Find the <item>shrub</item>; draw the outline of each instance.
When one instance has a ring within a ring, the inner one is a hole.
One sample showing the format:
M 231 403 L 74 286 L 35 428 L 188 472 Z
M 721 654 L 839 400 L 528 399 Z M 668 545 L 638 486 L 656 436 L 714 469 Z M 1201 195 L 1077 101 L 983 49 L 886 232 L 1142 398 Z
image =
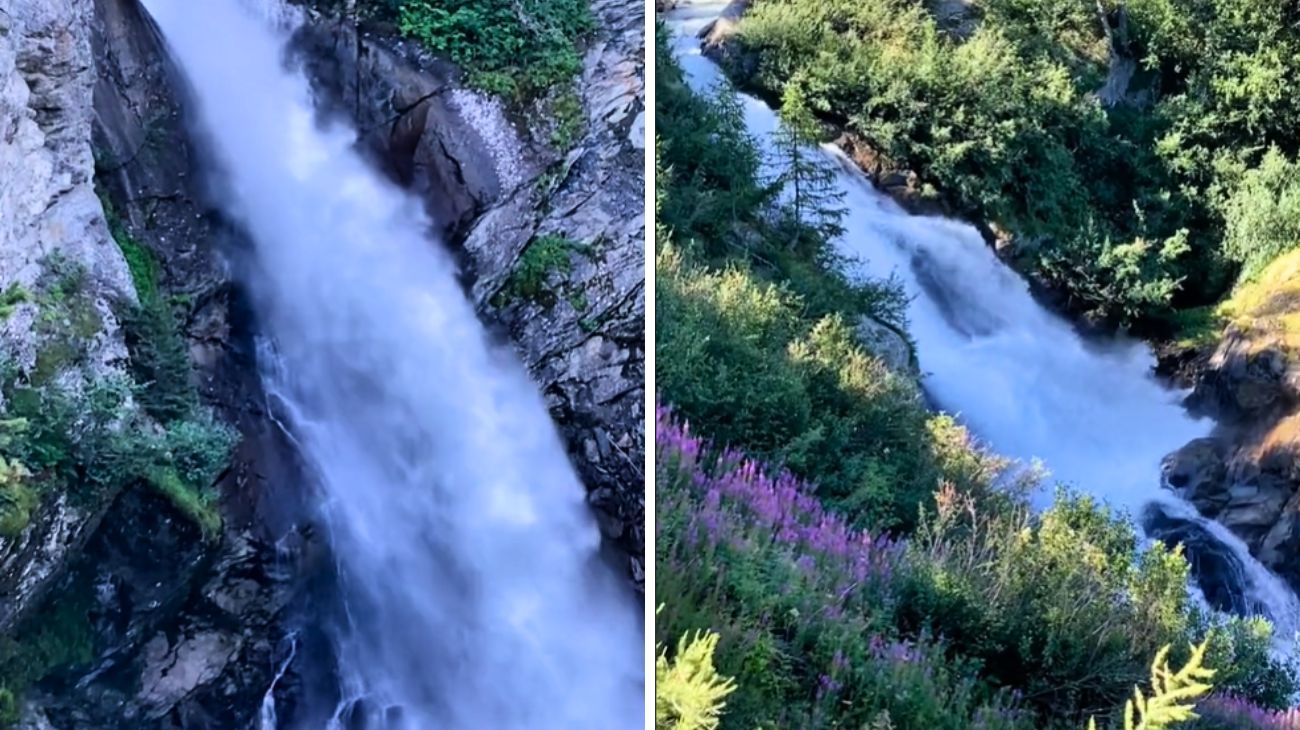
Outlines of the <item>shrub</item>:
M 989 0 L 978 4 L 980 20 L 970 37 L 956 38 L 942 30 L 925 4 L 906 0 L 774 0 L 756 5 L 741 24 L 740 41 L 751 54 L 731 54 L 735 58 L 758 56 L 757 74 L 744 80 L 773 97 L 794 92 L 819 114 L 857 136 L 889 165 L 915 170 L 967 215 L 989 220 L 1015 240 L 1015 262 L 1061 292 L 1072 309 L 1117 322 L 1161 322 L 1176 309 L 1208 304 L 1225 292 L 1237 261 L 1254 271 L 1286 244 L 1287 228 L 1250 228 L 1288 215 L 1281 167 L 1262 152 L 1271 145 L 1290 158 L 1300 151 L 1294 132 L 1300 122 L 1300 107 L 1287 85 L 1300 71 L 1300 36 L 1293 7 L 1267 0 L 1135 0 L 1118 5 L 1059 0 Z M 1119 52 L 1144 55 L 1143 67 L 1127 81 L 1126 95 L 1097 93 L 1106 81 L 1113 35 Z M 1235 189 L 1248 170 L 1246 189 Z
M 1153 662 L 1151 670 L 1151 697 L 1145 696 L 1140 689 L 1135 689 L 1133 698 L 1125 703 L 1123 730 L 1166 730 L 1184 721 L 1196 718 L 1193 708 L 1195 701 L 1211 690 L 1207 682 L 1216 672 L 1201 665 L 1207 647 L 1204 643 L 1199 646 L 1192 647 L 1191 655 L 1181 670 L 1174 672 L 1168 666 L 1169 647 L 1162 648 Z M 1095 720 L 1089 720 L 1089 730 L 1096 730 Z
M 942 633 L 957 652 L 980 661 L 987 676 L 998 685 L 1022 689 L 1026 700 L 1046 716 L 1078 717 L 1117 705 L 1142 673 L 1147 659 L 1162 645 L 1190 635 L 1186 591 L 1188 567 L 1181 555 L 1156 546 L 1139 553 L 1137 537 L 1129 521 L 1087 497 L 1061 493 L 1052 507 L 1036 517 L 1024 506 L 999 514 L 985 515 L 967 499 L 946 495 L 909 544 L 909 569 L 901 586 L 900 619 L 908 630 Z
M 669 661 L 666 649 L 661 644 L 656 662 L 655 690 L 656 694 L 656 730 L 716 730 L 727 697 L 735 688 L 734 681 L 719 675 L 713 665 L 713 656 L 719 637 L 715 634 L 696 633 L 693 637 L 683 636 L 676 648 L 674 660 Z
M 1261 707 L 1254 703 L 1233 695 L 1216 693 L 1198 704 L 1196 710 L 1199 718 L 1187 727 L 1197 730 L 1300 730 L 1300 709 L 1271 710 Z
M 658 408 L 656 428 L 658 502 L 657 592 L 675 597 L 662 613 L 655 627 L 660 636 L 677 636 L 709 625 L 719 636 L 716 659 L 720 671 L 738 680 L 721 723 L 723 728 L 864 726 L 887 717 L 897 730 L 1032 727 L 1008 696 L 988 690 L 966 662 L 948 659 L 945 644 L 924 636 L 901 637 L 893 626 L 903 548 L 891 540 L 855 529 L 828 511 L 789 473 L 771 472 L 735 451 L 718 452 L 677 424 L 667 409 Z
M 1237 186 L 1228 197 L 1223 210 L 1225 221 L 1224 254 L 1241 266 L 1240 278 L 1245 281 L 1253 280 L 1273 261 L 1290 250 L 1300 246 L 1300 166 L 1284 157 L 1277 148 L 1272 148 L 1264 156 L 1259 167 L 1245 172 Z
M 801 300 L 783 287 L 761 281 L 738 265 L 717 273 L 692 264 L 673 247 L 665 247 L 657 257 L 657 388 L 706 434 L 782 463 L 799 475 L 816 481 L 821 497 L 859 518 L 884 527 L 914 524 L 917 504 L 934 490 L 940 475 L 928 450 L 927 415 L 916 385 L 905 376 L 894 373 L 859 346 L 845 321 L 838 314 L 807 322 Z
M 539 95 L 555 85 L 571 80 L 582 68 L 576 43 L 595 26 L 586 0 L 522 0 L 512 3 L 493 2 L 489 0 L 451 0 L 445 3 L 426 0 L 401 0 L 399 14 L 401 31 L 433 49 L 446 54 L 468 71 L 471 82 L 487 91 L 518 99 Z
M 529 242 L 522 252 L 510 276 L 493 300 L 497 306 L 502 306 L 510 301 L 519 299 L 539 303 L 549 308 L 558 301 L 557 295 L 550 285 L 553 276 L 567 276 L 572 270 L 572 254 L 585 253 L 589 247 L 560 235 L 543 235 Z
M 1201 616 L 1194 632 L 1207 641 L 1206 663 L 1216 669 L 1215 687 L 1217 693 L 1229 695 L 1271 710 L 1280 710 L 1289 706 L 1300 683 L 1299 671 L 1295 659 L 1278 656 L 1274 648 L 1274 628 L 1268 620 L 1259 617 L 1243 618 L 1236 617 L 1222 618 Z

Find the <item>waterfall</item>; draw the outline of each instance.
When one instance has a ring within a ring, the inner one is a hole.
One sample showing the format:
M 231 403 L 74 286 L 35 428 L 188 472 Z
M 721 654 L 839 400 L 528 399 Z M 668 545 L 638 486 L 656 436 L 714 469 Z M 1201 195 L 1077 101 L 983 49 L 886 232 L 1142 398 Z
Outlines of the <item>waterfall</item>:
M 1300 617 L 1300 605 L 1292 591 L 1252 556 L 1243 542 L 1222 526 L 1195 515 L 1195 510 L 1161 488 L 1161 459 L 1194 439 L 1211 433 L 1213 422 L 1191 418 L 1181 403 L 1186 394 L 1171 390 L 1153 377 L 1154 356 L 1143 343 L 1120 339 L 1084 339 L 1065 321 L 1034 301 L 1026 281 L 1002 263 L 971 224 L 942 218 L 911 215 L 883 193 L 837 147 L 822 147 L 847 211 L 843 234 L 833 244 L 851 262 L 851 275 L 881 279 L 896 275 L 911 299 L 907 313 L 926 392 L 939 406 L 955 414 L 992 450 L 1025 463 L 1039 462 L 1054 480 L 1099 497 L 1139 521 L 1151 507 L 1163 507 L 1166 517 L 1190 528 L 1230 564 L 1241 604 L 1274 620 L 1280 649 L 1288 650 Z M 707 90 L 723 79 L 717 66 L 701 54 L 697 33 L 722 12 L 722 2 L 688 2 L 669 15 L 676 34 L 673 49 L 694 89 Z M 767 154 L 779 122 L 777 114 L 759 99 L 740 94 L 747 128 Z M 1038 508 L 1051 502 L 1051 489 L 1031 496 Z
M 201 137 L 212 149 L 223 210 L 246 231 L 253 244 L 239 264 L 275 360 L 264 364 L 265 389 L 280 403 L 315 482 L 320 517 L 336 560 L 345 625 L 332 630 L 341 676 L 335 726 L 371 730 L 602 730 L 643 725 L 643 613 L 634 592 L 597 556 L 601 537 L 540 394 L 512 354 L 490 344 L 418 202 L 389 183 L 355 151 L 356 133 L 345 126 L 320 124 L 303 74 L 283 66 L 285 39 L 237 0 L 144 0 L 193 89 Z

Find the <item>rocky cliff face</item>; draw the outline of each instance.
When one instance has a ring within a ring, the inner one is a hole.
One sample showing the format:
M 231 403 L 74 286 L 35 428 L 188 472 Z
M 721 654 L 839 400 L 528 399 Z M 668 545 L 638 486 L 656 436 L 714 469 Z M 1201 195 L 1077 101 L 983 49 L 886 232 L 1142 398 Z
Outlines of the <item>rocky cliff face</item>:
M 1215 437 L 1194 442 L 1165 460 L 1169 486 L 1192 500 L 1203 514 L 1222 522 L 1243 538 L 1260 560 L 1300 589 L 1300 507 L 1300 329 L 1297 325 L 1300 308 L 1300 254 L 1292 253 L 1273 263 L 1256 281 L 1243 285 L 1221 309 L 1228 322 L 1218 343 L 1199 355 L 1187 369 L 1194 392 L 1188 403 L 1196 410 L 1215 417 L 1222 425 Z
M 393 35 L 389 29 L 329 14 L 330 3 L 313 3 L 295 44 L 334 111 L 350 117 L 360 131 L 361 141 L 397 180 L 421 195 L 464 267 L 469 291 L 486 321 L 497 324 L 513 342 L 543 390 L 589 492 L 607 538 L 622 551 L 634 581 L 643 584 L 644 522 L 644 76 L 644 35 L 641 4 L 625 0 L 597 0 L 591 4 L 600 29 L 587 45 L 579 88 L 586 130 L 568 151 L 551 145 L 553 128 L 544 99 L 528 110 L 515 109 L 460 84 L 457 70 Z
M 94 187 L 90 139 L 93 68 L 89 38 L 89 9 L 85 3 L 67 2 L 25 2 L 0 11 L 0 291 L 34 293 L 55 255 L 83 266 L 90 274 L 94 310 L 99 320 L 90 333 L 89 360 L 100 373 L 114 369 L 127 352 L 109 300 L 136 296 L 125 261 L 112 240 Z M 19 534 L 0 538 L 0 633 L 9 629 L 39 600 L 72 554 L 93 529 L 99 515 L 62 497 L 39 504 L 27 527 Z M 33 369 L 44 343 L 37 321 L 42 308 L 27 295 L 0 324 L 4 358 L 18 368 Z
M 130 354 L 117 312 L 138 298 L 123 251 L 110 232 L 110 218 L 160 262 L 160 288 L 170 297 L 190 302 L 183 328 L 204 402 L 216 407 L 221 418 L 242 428 L 244 442 L 220 486 L 227 526 L 218 537 L 206 536 L 170 503 L 140 485 L 91 503 L 59 492 L 42 495 L 23 531 L 0 539 L 0 666 L 40 681 L 29 687 L 4 687 L 24 698 L 20 728 L 236 728 L 250 723 L 276 660 L 277 615 L 290 593 L 268 541 L 276 527 L 260 515 L 261 502 L 276 499 L 267 483 L 291 490 L 289 460 L 263 412 L 246 324 L 237 320 L 237 296 L 216 252 L 225 233 L 198 201 L 195 151 L 186 138 L 177 90 L 162 44 L 134 0 L 20 0 L 0 11 L 0 290 L 30 292 L 1 323 L 5 359 L 22 373 L 38 372 L 53 342 L 47 342 L 51 319 L 70 314 L 40 291 L 46 277 L 69 264 L 83 270 L 93 313 L 72 313 L 80 323 L 75 336 L 88 342 L 90 376 L 60 373 L 57 380 L 76 389 L 78 377 L 125 377 Z M 47 668 L 23 667 L 25 647 L 35 641 L 67 654 Z M 0 724 L 13 721 L 13 710 L 0 701 Z M 107 216 L 100 195 L 116 210 Z

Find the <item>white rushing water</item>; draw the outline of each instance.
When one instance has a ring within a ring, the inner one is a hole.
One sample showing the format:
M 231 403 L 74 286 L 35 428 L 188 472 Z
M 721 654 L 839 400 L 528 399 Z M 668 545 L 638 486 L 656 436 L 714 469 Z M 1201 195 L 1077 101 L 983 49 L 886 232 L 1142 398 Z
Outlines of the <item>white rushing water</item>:
M 910 215 L 872 185 L 871 181 L 837 149 L 828 145 L 822 150 L 837 171 L 836 182 L 848 211 L 836 249 L 857 262 L 855 274 L 882 279 L 895 274 L 911 298 L 907 313 L 927 393 L 945 410 L 955 413 L 992 450 L 1027 463 L 1039 460 L 1055 482 L 1068 484 L 1137 516 L 1144 506 L 1161 502 L 1169 515 L 1196 522 L 1240 561 L 1249 601 L 1271 616 L 1278 626 L 1279 639 L 1289 643 L 1300 609 L 1292 590 L 1260 564 L 1228 529 L 1195 516 L 1194 510 L 1161 488 L 1160 464 L 1163 457 L 1213 429 L 1212 421 L 1192 419 L 1180 402 L 1186 394 L 1171 390 L 1153 378 L 1154 356 L 1140 341 L 1086 341 L 1064 320 L 1042 308 L 1032 297 L 1025 281 L 1001 262 L 970 224 L 942 218 Z M 674 52 L 695 90 L 711 90 L 722 78 L 717 66 L 701 54 L 697 33 L 721 11 L 723 2 L 687 2 L 671 15 Z M 740 94 L 747 128 L 768 153 L 778 115 L 759 99 Z M 1050 488 L 1033 496 L 1039 507 L 1051 502 Z
M 640 727 L 643 721 L 643 636 L 640 605 L 618 575 L 598 558 L 599 531 L 539 393 L 510 353 L 491 346 L 418 202 L 389 184 L 354 151 L 355 132 L 343 126 L 318 127 L 306 78 L 282 67 L 284 40 L 234 0 L 145 0 L 195 92 L 199 120 L 223 175 L 227 212 L 245 228 L 253 241 L 248 284 L 278 360 L 266 373 L 267 389 L 286 404 L 295 437 L 319 482 L 322 515 L 337 560 L 349 627 L 336 635 L 344 703 L 329 726 L 375 730 L 600 730 Z

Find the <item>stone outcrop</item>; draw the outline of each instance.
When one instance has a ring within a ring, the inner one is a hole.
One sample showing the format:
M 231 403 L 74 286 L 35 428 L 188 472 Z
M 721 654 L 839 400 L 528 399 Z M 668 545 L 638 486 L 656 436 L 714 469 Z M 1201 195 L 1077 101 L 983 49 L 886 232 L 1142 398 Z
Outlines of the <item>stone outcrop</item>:
M 1300 332 L 1296 325 L 1300 302 L 1300 251 L 1281 256 L 1255 279 L 1239 286 L 1218 313 L 1228 320 L 1214 349 L 1184 357 L 1183 367 L 1194 390 L 1188 402 L 1192 410 L 1214 417 L 1221 425 L 1219 436 L 1226 476 L 1216 488 L 1204 490 L 1213 502 L 1199 501 L 1196 505 L 1208 516 L 1215 516 L 1245 539 L 1259 559 L 1300 589 L 1300 474 L 1300 353 Z
M 906 335 L 895 328 L 870 316 L 864 316 L 859 320 L 855 330 L 858 340 L 892 370 L 915 377 L 920 375 L 919 365 L 912 344 Z

